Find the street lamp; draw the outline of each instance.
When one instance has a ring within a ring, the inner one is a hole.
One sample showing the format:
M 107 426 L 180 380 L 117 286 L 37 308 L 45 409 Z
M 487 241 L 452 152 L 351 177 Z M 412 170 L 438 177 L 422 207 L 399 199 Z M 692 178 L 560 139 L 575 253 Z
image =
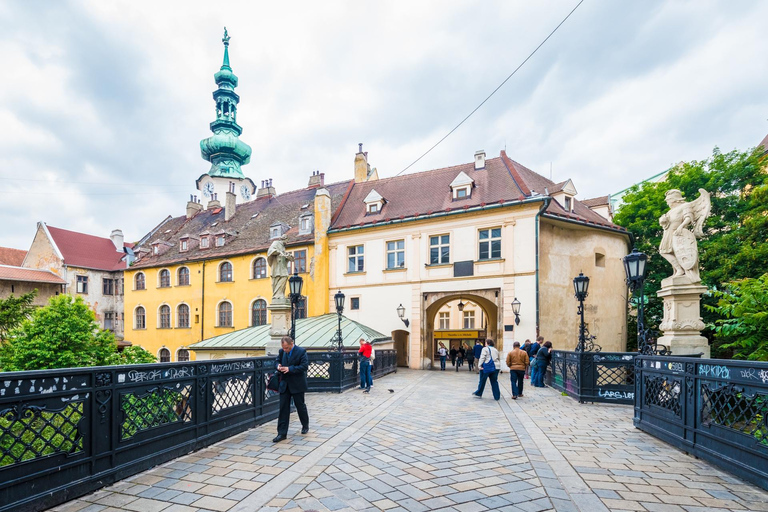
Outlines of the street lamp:
M 409 327 L 409 320 L 404 318 L 405 312 L 405 308 L 401 303 L 396 309 L 399 317 L 403 322 L 405 324 L 406 328 Z
M 301 295 L 303 280 L 296 271 L 294 273 L 289 279 L 289 285 L 291 308 L 291 332 L 290 337 L 295 341 L 295 317 L 296 311 Z
M 515 297 L 511 305 L 512 306 L 512 310 L 515 316 L 515 324 L 519 326 L 520 320 L 520 315 L 519 317 L 521 302 Z
M 338 325 L 336 338 L 337 348 L 339 352 L 343 351 L 343 341 L 341 324 L 343 309 L 344 311 L 345 296 L 340 290 L 334 295 L 334 299 L 338 318 Z
M 463 312 L 465 305 L 462 301 L 461 296 L 460 298 L 460 302 L 458 304 L 458 308 L 460 312 Z
M 580 272 L 579 276 L 575 277 L 573 281 L 576 299 L 579 301 L 578 315 L 580 315 L 580 322 L 579 341 L 576 350 L 582 353 L 585 349 L 586 341 L 586 331 L 584 319 L 584 301 L 588 295 L 589 277 L 585 276 Z
M 637 344 L 638 352 L 642 354 L 653 354 L 653 348 L 648 342 L 644 321 L 644 284 L 647 274 L 647 255 L 633 248 L 632 252 L 623 258 L 626 277 L 626 281 L 631 293 L 639 290 L 637 324 Z

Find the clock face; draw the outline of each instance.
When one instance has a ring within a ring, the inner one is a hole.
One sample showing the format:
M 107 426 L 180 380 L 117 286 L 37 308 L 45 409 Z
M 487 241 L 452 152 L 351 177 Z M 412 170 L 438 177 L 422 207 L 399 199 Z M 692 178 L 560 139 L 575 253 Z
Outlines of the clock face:
M 242 198 L 246 201 L 250 199 L 251 195 L 250 188 L 246 185 L 241 185 L 240 189 Z
M 207 182 L 203 187 L 203 193 L 206 197 L 210 198 L 212 195 L 214 191 L 214 186 L 213 182 Z

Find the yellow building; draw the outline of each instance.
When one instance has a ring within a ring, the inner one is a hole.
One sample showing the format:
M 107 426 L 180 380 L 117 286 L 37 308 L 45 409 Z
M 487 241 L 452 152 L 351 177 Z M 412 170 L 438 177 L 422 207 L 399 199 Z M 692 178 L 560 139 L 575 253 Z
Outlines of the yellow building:
M 313 174 L 310 187 L 276 196 L 270 182 L 266 182 L 255 200 L 236 205 L 230 196 L 223 208 L 213 199 L 204 211 L 198 202 L 188 203 L 187 215 L 167 219 L 143 239 L 136 248 L 137 261 L 125 272 L 125 297 L 126 339 L 146 349 L 165 362 L 194 359 L 194 354 L 186 348 L 193 343 L 239 329 L 270 322 L 267 306 L 271 299 L 271 281 L 265 253 L 274 239 L 286 235 L 286 247 L 295 257 L 292 269 L 304 278 L 303 296 L 297 313 L 300 317 L 321 315 L 329 312 L 329 298 L 326 230 L 331 221 L 331 211 L 341 202 L 350 182 L 323 186 L 323 174 Z

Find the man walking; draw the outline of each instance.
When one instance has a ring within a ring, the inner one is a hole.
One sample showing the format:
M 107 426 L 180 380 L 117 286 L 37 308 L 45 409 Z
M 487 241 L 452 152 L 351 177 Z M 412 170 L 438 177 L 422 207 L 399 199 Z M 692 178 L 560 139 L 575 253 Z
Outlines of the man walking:
M 500 390 L 498 384 L 498 376 L 500 372 L 500 358 L 498 350 L 494 346 L 494 341 L 491 339 L 486 339 L 486 348 L 481 348 L 481 355 L 477 362 L 480 369 L 480 378 L 478 388 L 473 394 L 476 398 L 482 398 L 485 386 L 487 380 L 490 380 L 491 384 L 493 397 L 497 402 L 500 398 Z
M 479 361 L 483 349 L 483 345 L 481 341 L 482 340 L 477 339 L 474 348 L 473 347 L 474 358 L 476 362 Z M 476 366 L 477 371 L 479 372 L 480 368 L 478 363 Z
M 445 371 L 446 364 L 446 360 L 448 352 L 445 346 L 441 341 L 439 344 L 438 352 L 440 360 L 441 370 L 441 371 Z
M 372 385 L 372 358 L 373 348 L 371 344 L 366 341 L 363 337 L 359 339 L 360 347 L 358 353 L 360 357 L 360 376 L 361 382 L 360 389 L 364 389 L 364 393 L 369 393 Z
M 527 353 L 520 348 L 520 343 L 515 341 L 513 345 L 513 350 L 508 353 L 506 359 L 506 363 L 510 370 L 510 375 L 513 400 L 523 396 L 523 386 L 526 370 L 529 365 L 529 357 Z
M 276 443 L 286 439 L 289 425 L 291 399 L 295 405 L 302 427 L 301 434 L 309 433 L 309 419 L 304 396 L 308 388 L 306 373 L 309 365 L 306 350 L 295 345 L 294 340 L 285 335 L 281 340 L 281 348 L 276 359 L 277 371 L 281 373 L 279 387 L 279 413 L 277 429 L 279 434 L 272 441 Z

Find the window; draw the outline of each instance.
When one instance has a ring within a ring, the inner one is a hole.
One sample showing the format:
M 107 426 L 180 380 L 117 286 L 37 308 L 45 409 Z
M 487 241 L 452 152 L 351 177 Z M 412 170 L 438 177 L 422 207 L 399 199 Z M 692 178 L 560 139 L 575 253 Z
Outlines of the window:
M 306 261 L 307 257 L 306 254 L 306 250 L 299 250 L 293 252 L 294 258 L 293 267 L 296 272 L 300 273 L 304 273 L 307 271 L 306 266 Z
M 124 278 L 119 278 L 121 279 L 115 279 L 116 290 L 116 294 L 119 295 L 123 295 L 124 293 Z
M 76 289 L 77 293 L 81 293 L 86 294 L 88 293 L 88 276 L 82 276 L 78 275 L 76 278 Z
M 267 278 L 267 266 L 266 259 L 262 257 L 258 257 L 260 258 L 255 259 L 253 263 L 253 278 L 256 279 Z
M 233 323 L 232 304 L 228 302 L 221 302 L 218 308 L 218 327 L 232 327 Z
M 115 295 L 115 280 L 108 278 L 104 278 L 103 281 L 103 292 L 102 290 L 103 295 Z
M 177 327 L 182 328 L 190 328 L 190 310 L 188 304 L 180 304 L 177 308 Z
M 134 279 L 135 283 L 135 290 L 145 290 L 146 285 L 145 281 L 145 277 L 144 273 L 141 273 L 141 272 L 136 274 Z
M 161 305 L 159 311 L 159 328 L 164 329 L 171 328 L 171 313 L 170 306 L 166 305 Z
M 460 188 L 455 189 L 455 199 L 460 199 L 465 198 L 469 196 L 469 187 L 464 187 Z
M 439 329 L 444 330 L 450 329 L 450 312 L 440 312 L 439 315 Z
M 568 197 L 565 197 L 564 201 L 565 205 L 565 210 L 569 212 L 572 211 L 572 198 Z
M 493 228 L 491 229 L 484 229 L 479 231 L 479 251 L 478 256 L 479 260 L 496 259 L 501 258 L 501 228 Z
M 376 213 L 378 213 L 379 209 L 379 204 L 377 203 L 372 203 L 367 205 L 367 213 L 371 214 Z
M 153 245 L 153 253 L 154 255 L 158 255 L 159 253 L 159 245 L 155 244 L 157 245 Z
M 358 297 L 352 297 L 350 300 L 350 309 L 353 310 L 359 310 L 360 308 L 360 298 Z
M 216 241 L 216 247 L 221 247 L 225 245 L 225 239 L 224 235 L 217 235 L 216 238 L 215 243 Z
M 166 348 L 161 348 L 159 352 L 159 360 L 161 363 L 165 363 L 170 362 L 171 358 L 170 355 L 170 351 Z
M 298 300 L 296 307 L 295 314 L 295 319 L 306 318 L 307 316 L 306 297 L 302 295 Z
M 355 272 L 364 272 L 364 248 L 363 244 L 358 246 L 352 246 L 348 248 L 348 272 L 352 273 Z
M 180 252 L 186 252 L 188 249 L 188 239 L 185 238 L 180 240 L 180 249 L 179 247 Z
M 135 329 L 146 329 L 146 315 L 144 307 L 139 306 L 135 309 L 134 314 L 134 323 Z
M 233 282 L 233 277 L 232 264 L 229 262 L 223 262 L 219 268 L 219 282 Z
M 178 350 L 177 355 L 177 361 L 180 362 L 186 362 L 190 361 L 190 355 L 188 350 L 183 348 Z
M 299 226 L 299 234 L 308 234 L 312 232 L 313 224 L 313 215 L 304 215 L 300 217 Z
M 258 299 L 252 303 L 251 325 L 254 326 L 266 325 L 267 321 L 267 305 L 266 301 L 262 299 Z
M 179 286 L 186 286 L 190 284 L 190 273 L 189 268 L 185 267 L 180 267 L 177 273 L 178 283 Z
M 475 329 L 475 311 L 464 311 L 463 314 L 464 325 L 464 329 Z
M 200 241 L 200 247 L 201 249 L 205 249 L 209 247 L 209 240 L 208 236 L 201 236 Z
M 171 285 L 170 271 L 167 269 L 162 269 L 159 274 L 159 287 L 163 288 L 172 286 Z
M 387 242 L 387 269 L 391 269 L 404 268 L 405 262 L 404 240 L 400 240 L 396 241 L 391 241 Z
M 446 264 L 450 263 L 450 235 L 430 236 L 430 265 Z
M 270 227 L 270 239 L 275 239 L 281 237 L 284 233 L 284 229 L 282 224 L 278 223 L 275 224 L 271 226 Z
M 109 330 L 113 332 L 117 329 L 117 314 L 114 312 L 104 312 L 104 329 Z
M 605 267 L 605 255 L 601 253 L 597 252 L 599 253 L 595 253 L 595 266 L 598 267 Z

